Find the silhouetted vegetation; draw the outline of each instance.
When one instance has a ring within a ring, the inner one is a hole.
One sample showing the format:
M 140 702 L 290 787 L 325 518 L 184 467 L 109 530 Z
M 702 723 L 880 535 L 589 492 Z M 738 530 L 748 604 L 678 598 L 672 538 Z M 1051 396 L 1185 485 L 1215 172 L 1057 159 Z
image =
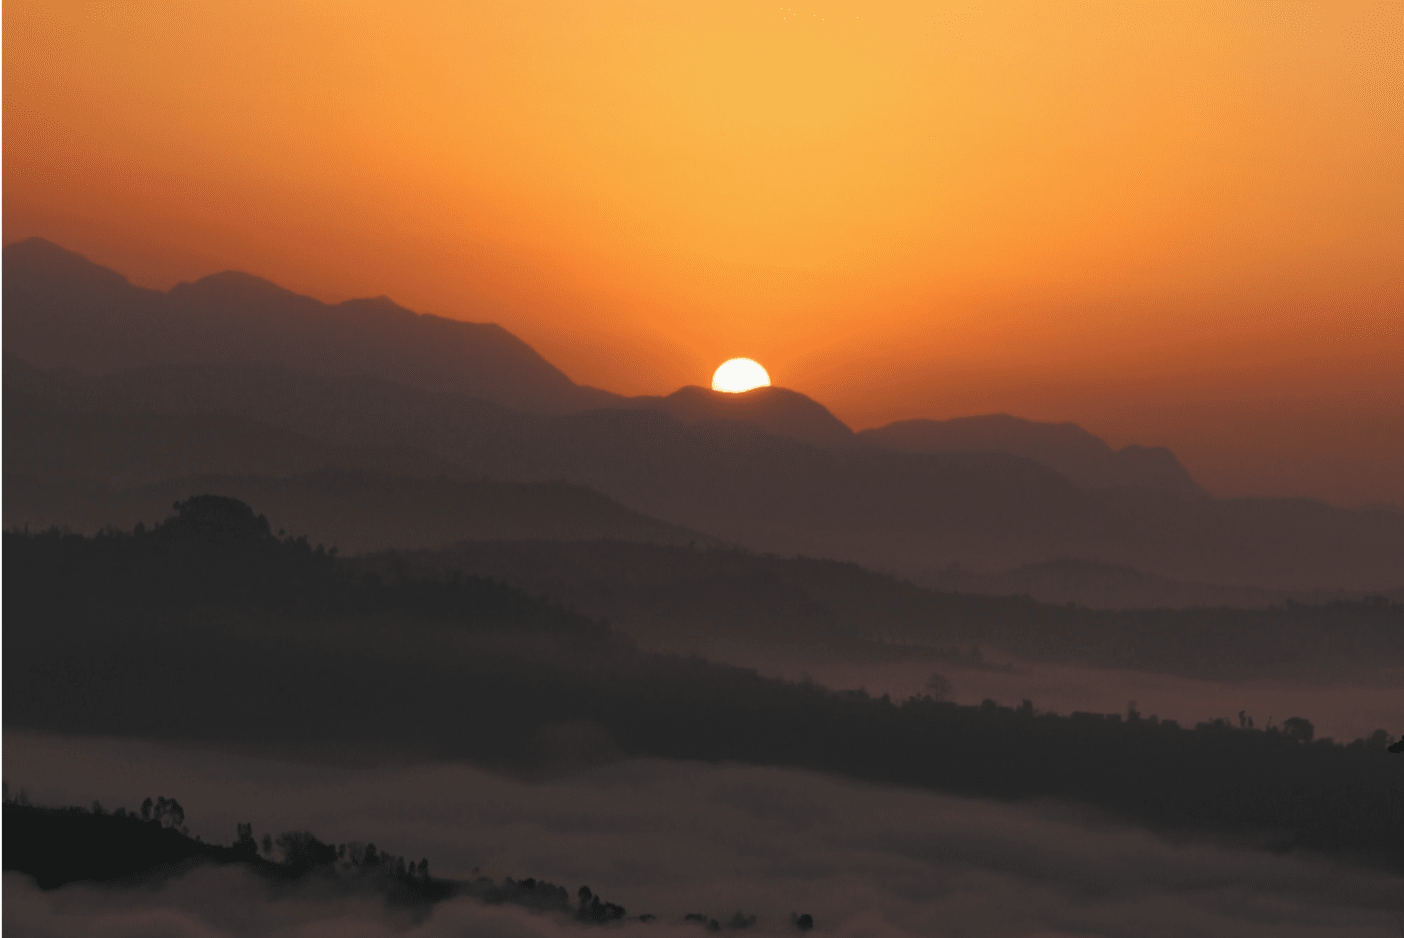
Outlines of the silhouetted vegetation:
M 509 621 L 513 628 L 563 632 L 599 640 L 609 634 L 606 625 L 589 622 L 488 579 L 467 577 L 387 583 L 375 572 L 361 574 L 335 562 L 337 548 L 309 544 L 307 538 L 274 535 L 266 518 L 236 499 L 206 495 L 173 504 L 175 515 L 161 525 L 124 532 L 109 529 L 90 539 L 52 530 L 34 535 L 6 532 L 6 547 L 15 546 L 16 557 L 6 557 L 6 579 L 37 579 L 35 589 L 64 592 L 73 581 L 83 583 L 83 594 L 94 598 L 87 611 L 105 618 L 154 617 L 212 608 L 294 614 L 302 617 L 333 618 L 384 613 L 438 619 L 459 619 L 478 628 Z M 84 602 L 82 596 L 66 596 L 66 603 Z
M 174 819 L 184 817 L 175 799 L 158 798 L 155 805 L 175 806 L 173 813 L 155 814 L 149 797 L 139 813 L 119 809 L 108 813 L 95 803 L 93 809 L 39 807 L 20 799 L 4 803 L 4 868 L 29 874 L 43 890 L 82 881 L 134 884 L 186 871 L 200 863 L 239 864 L 270 880 L 286 882 L 316 877 L 333 880 L 345 888 L 382 893 L 389 903 L 423 905 L 458 896 L 470 896 L 492 904 L 514 904 L 536 911 L 568 914 L 587 924 L 603 924 L 625 918 L 626 909 L 595 894 L 585 885 L 578 890 L 578 906 L 572 908 L 566 888 L 532 878 L 496 882 L 482 875 L 471 881 L 431 878 L 427 858 L 412 862 L 362 842 L 324 844 L 308 831 L 287 831 L 274 838 L 265 835 L 261 856 L 250 824 L 237 824 L 237 840 L 230 846 L 205 843 L 175 826 Z
M 1329 850 L 1404 869 L 1404 786 L 1385 731 L 1346 745 L 1315 737 L 1309 721 L 1297 717 L 1263 730 L 1222 720 L 1187 728 L 1137 714 L 1040 714 L 1032 704 L 961 706 L 924 696 L 902 702 L 775 680 L 697 659 L 642 654 L 597 622 L 491 581 L 462 577 L 421 578 L 390 556 L 371 569 L 274 533 L 246 505 L 194 499 L 157 529 L 95 537 L 12 533 L 5 535 L 5 718 L 8 725 L 58 731 L 238 742 L 306 751 L 334 741 L 373 753 L 379 747 L 414 755 L 549 769 L 629 755 L 791 766 L 987 798 L 1054 797 L 1089 803 L 1158 828 L 1251 836 L 1275 847 Z M 313 867 L 327 855 L 309 838 L 280 841 L 283 854 Z

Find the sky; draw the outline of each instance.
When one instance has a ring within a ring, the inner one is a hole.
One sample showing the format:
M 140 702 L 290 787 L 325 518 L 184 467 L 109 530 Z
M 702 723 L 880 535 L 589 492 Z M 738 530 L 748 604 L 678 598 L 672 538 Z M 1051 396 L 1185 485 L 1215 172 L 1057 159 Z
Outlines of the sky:
M 874 938 L 982 935 L 991 938 L 1175 938 L 1187 934 L 1239 938 L 1373 938 L 1394 935 L 1404 909 L 1395 875 L 1318 859 L 1209 843 L 1178 844 L 1070 807 L 978 801 L 832 779 L 803 772 L 730 765 L 633 760 L 527 782 L 457 765 L 334 767 L 124 741 L 5 733 L 6 779 L 35 803 L 135 808 L 147 795 L 177 796 L 193 837 L 229 844 L 240 821 L 253 824 L 255 837 L 303 828 L 327 842 L 369 841 L 394 854 L 429 858 L 431 875 L 539 878 L 575 891 L 582 883 L 634 915 L 651 911 L 659 921 L 618 925 L 613 933 L 661 938 L 693 938 L 706 932 L 681 918 L 694 911 L 725 922 L 737 910 L 759 919 L 746 935 L 792 935 L 790 912 L 811 913 L 817 934 Z M 39 936 L 165 936 L 189 938 L 486 935 L 495 938 L 565 938 L 582 933 L 572 922 L 461 898 L 440 906 L 417 928 L 382 900 L 338 897 L 333 890 L 273 888 L 237 870 L 205 868 L 153 889 L 114 890 L 76 883 L 46 894 L 18 874 L 4 874 L 5 926 Z
M 1114 444 L 1169 445 L 1214 494 L 1312 495 L 1350 506 L 1385 500 L 1404 507 L 1404 38 L 1404 6 L 1397 3 L 1069 4 L 626 0 L 492 3 L 35 3 L 4 3 L 4 243 L 41 235 L 158 289 L 232 267 L 327 301 L 386 294 L 417 311 L 504 325 L 578 382 L 634 395 L 705 383 L 722 360 L 746 355 L 859 430 L 898 419 L 996 413 L 1081 424 Z

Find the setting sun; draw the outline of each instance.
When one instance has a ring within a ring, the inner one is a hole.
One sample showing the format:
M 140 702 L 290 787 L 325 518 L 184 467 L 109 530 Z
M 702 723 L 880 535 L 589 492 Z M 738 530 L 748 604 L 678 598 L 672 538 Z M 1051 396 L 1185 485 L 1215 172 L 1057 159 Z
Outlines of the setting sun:
M 723 363 L 715 372 L 712 381 L 712 389 L 716 391 L 735 393 L 748 391 L 758 387 L 771 386 L 770 377 L 764 368 L 753 360 L 746 358 L 734 358 Z

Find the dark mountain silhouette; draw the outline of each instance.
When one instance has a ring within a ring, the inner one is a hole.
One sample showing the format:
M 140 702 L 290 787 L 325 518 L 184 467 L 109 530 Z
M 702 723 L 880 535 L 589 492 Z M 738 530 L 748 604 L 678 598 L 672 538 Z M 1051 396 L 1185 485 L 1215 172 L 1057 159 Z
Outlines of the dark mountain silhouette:
M 1073 423 L 1039 423 L 1003 414 L 936 421 L 923 419 L 901 421 L 860 432 L 859 438 L 862 442 L 910 452 L 944 453 L 990 451 L 1022 456 L 1052 467 L 1080 486 L 1091 489 L 1134 488 L 1161 490 L 1186 495 L 1205 495 L 1170 450 L 1160 447 L 1149 448 L 1133 445 L 1117 450 Z
M 377 377 L 428 390 L 451 391 L 538 412 L 568 412 L 615 401 L 614 394 L 576 385 L 523 342 L 495 324 L 478 324 L 415 313 L 384 297 L 328 305 L 248 274 L 230 271 L 174 286 L 168 293 L 132 286 L 124 277 L 42 239 L 34 238 L 4 247 L 5 350 L 41 368 L 73 368 L 91 374 L 108 374 L 154 364 L 269 364 L 321 374 Z
M 665 397 L 636 397 L 628 400 L 628 406 L 662 411 L 689 425 L 712 421 L 734 421 L 749 424 L 773 435 L 821 446 L 851 445 L 854 441 L 854 433 L 824 407 L 803 394 L 781 387 L 763 387 L 740 393 L 724 393 L 691 384 Z
M 1404 515 L 1351 511 L 1304 499 L 1218 499 L 1143 489 L 1088 491 L 1036 461 L 994 452 L 907 453 L 876 446 L 826 447 L 778 437 L 743 423 L 716 421 L 689 426 L 653 410 L 610 409 L 555 416 L 525 414 L 461 395 L 414 389 L 375 379 L 316 376 L 267 367 L 183 366 L 94 379 L 6 366 L 6 412 L 31 408 L 33 415 L 5 422 L 7 470 L 20 475 L 79 478 L 116 488 L 208 474 L 286 476 L 335 465 L 409 476 L 566 482 L 594 489 L 639 513 L 753 549 L 847 560 L 915 576 L 957 562 L 974 571 L 1000 570 L 1067 556 L 1123 564 L 1162 578 L 1280 590 L 1397 588 L 1404 565 Z M 292 437 L 287 447 L 239 448 L 229 468 L 189 458 L 224 439 L 234 418 Z M 327 445 L 288 465 L 309 439 Z M 154 421 L 162 432 L 133 432 Z
M 55 526 L 90 535 L 108 526 L 129 529 L 138 523 L 153 524 L 168 516 L 171 504 L 201 494 L 218 494 L 261 505 L 291 528 L 305 533 L 314 541 L 337 545 L 342 552 L 439 547 L 463 540 L 551 539 L 565 541 L 606 539 L 680 545 L 711 543 L 707 536 L 645 517 L 590 489 L 564 483 L 522 483 L 421 478 L 341 469 L 327 469 L 285 478 L 258 476 L 206 476 L 157 482 L 131 489 L 5 474 L 5 525 L 27 524 L 34 529 Z

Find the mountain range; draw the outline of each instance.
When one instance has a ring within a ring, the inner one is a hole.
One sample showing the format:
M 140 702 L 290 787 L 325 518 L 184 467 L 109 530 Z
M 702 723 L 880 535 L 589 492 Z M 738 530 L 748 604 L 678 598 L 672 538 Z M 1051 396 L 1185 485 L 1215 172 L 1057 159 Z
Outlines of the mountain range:
M 1038 424 L 1002 415 L 949 421 L 909 421 L 855 434 L 817 402 L 782 387 L 730 395 L 690 386 L 664 397 L 625 398 L 577 385 L 500 327 L 418 315 L 383 299 L 327 305 L 244 274 L 220 274 L 162 292 L 143 289 L 46 241 L 10 245 L 4 252 L 6 489 L 37 494 L 4 503 L 6 525 L 36 522 L 42 505 L 53 522 L 62 487 L 111 503 L 185 479 L 283 499 L 284 510 L 312 495 L 307 478 L 377 479 L 375 517 L 429 512 L 439 519 L 410 531 L 368 522 L 342 549 L 435 545 L 478 536 L 513 537 L 512 521 L 476 527 L 451 506 L 494 498 L 580 498 L 587 488 L 614 506 L 589 524 L 565 525 L 578 536 L 717 540 L 768 552 L 835 558 L 917 577 L 958 563 L 977 573 L 1070 557 L 1132 566 L 1152 576 L 1270 590 L 1394 588 L 1404 576 L 1404 515 L 1349 511 L 1306 499 L 1214 499 L 1201 490 L 1167 449 L 1133 447 L 1117 451 L 1073 424 Z M 323 527 L 355 500 L 343 486 L 340 506 L 303 512 Z M 485 481 L 556 487 L 469 491 Z M 557 536 L 524 519 L 520 537 Z M 369 476 L 307 476 L 329 468 Z M 519 514 L 540 519 L 552 511 L 545 507 Z

